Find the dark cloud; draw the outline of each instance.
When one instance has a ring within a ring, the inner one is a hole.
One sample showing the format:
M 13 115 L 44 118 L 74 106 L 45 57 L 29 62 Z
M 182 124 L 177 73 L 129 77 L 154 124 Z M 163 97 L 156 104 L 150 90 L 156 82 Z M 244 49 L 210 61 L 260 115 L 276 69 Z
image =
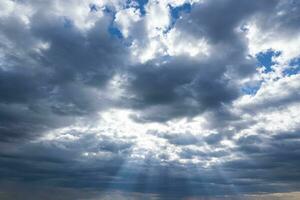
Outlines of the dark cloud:
M 1 109 L 0 118 L 2 126 L 1 139 L 23 137 L 68 124 L 77 116 L 90 115 L 106 107 L 109 101 L 104 95 L 100 95 L 100 89 L 105 88 L 106 84 L 123 64 L 127 51 L 118 39 L 108 33 L 108 28 L 111 21 L 111 16 L 106 16 L 96 21 L 94 27 L 87 32 L 83 32 L 73 25 L 72 19 L 62 16 L 53 15 L 49 12 L 45 12 L 44 7 L 40 7 L 30 19 L 30 26 L 26 26 L 19 18 L 12 16 L 1 20 L 1 35 L 4 39 L 0 42 L 2 49 L 5 53 L 3 59 L 0 75 Z M 38 49 L 38 44 L 45 44 L 45 48 Z
M 232 1 L 223 1 L 213 2 L 205 1 L 204 3 L 196 4 L 192 7 L 191 13 L 184 15 L 182 19 L 177 20 L 174 28 L 183 35 L 179 40 L 185 40 L 184 36 L 205 39 L 210 46 L 210 53 L 208 57 L 199 61 L 198 59 L 185 56 L 178 56 L 167 58 L 164 62 L 160 64 L 160 59 L 147 62 L 143 65 L 139 65 L 130 69 L 129 75 L 131 79 L 129 90 L 136 97 L 131 100 L 134 108 L 142 109 L 140 116 L 134 116 L 134 119 L 141 121 L 166 121 L 173 118 L 185 116 L 194 116 L 205 111 L 216 110 L 218 116 L 223 105 L 229 104 L 240 95 L 240 90 L 237 81 L 243 78 L 251 77 L 255 73 L 256 65 L 256 60 L 250 56 L 247 41 L 244 34 L 240 30 L 244 23 L 248 20 L 255 14 L 272 10 L 279 1 L 266 2 L 268 1 L 254 2 L 242 1 L 238 2 Z M 233 12 L 233 8 L 239 8 Z
M 299 31 L 299 23 L 297 19 L 300 17 L 299 14 L 300 5 L 299 2 L 293 0 L 290 0 L 286 1 L 277 1 L 279 2 L 276 8 L 275 9 L 269 10 L 269 13 L 260 13 L 260 15 L 256 16 L 258 24 L 256 25 L 263 27 L 267 30 L 273 30 L 277 32 L 278 36 L 282 34 L 285 34 L 291 36 L 297 36 L 295 35 L 297 31 L 298 29 Z M 268 15 L 269 17 L 267 18 L 264 16 Z M 275 26 L 273 25 L 276 24 Z
M 191 22 L 189 23 L 179 24 L 188 29 L 184 29 L 189 31 L 189 26 L 193 31 L 189 33 L 200 35 L 204 35 L 208 39 L 215 43 L 225 43 L 229 42 L 233 44 L 237 39 L 236 28 L 238 28 L 243 22 L 247 21 L 249 17 L 255 13 L 263 12 L 267 12 L 271 10 L 276 6 L 279 1 L 277 0 L 267 1 L 267 0 L 251 2 L 244 0 L 237 2 L 233 0 L 219 0 L 216 2 L 205 1 L 201 4 L 197 5 L 196 3 L 192 9 L 191 14 Z
M 299 162 L 298 140 L 297 133 L 286 133 L 286 139 L 277 136 L 264 138 L 256 136 L 241 138 L 237 142 L 239 148 L 229 152 L 228 150 L 206 151 L 195 150 L 185 146 L 179 154 L 182 159 L 191 159 L 197 157 L 208 161 L 214 158 L 222 158 L 230 154 L 243 153 L 246 157 L 216 165 L 211 168 L 203 168 L 196 164 L 187 164 L 183 165 L 177 162 L 161 163 L 150 158 L 144 163 L 138 163 L 130 161 L 130 153 L 134 145 L 134 141 L 127 138 L 104 137 L 106 136 L 97 137 L 93 134 L 79 133 L 69 133 L 75 135 L 87 135 L 77 140 L 71 140 L 33 144 L 29 143 L 18 148 L 4 151 L 1 155 L 1 177 L 9 181 L 21 180 L 29 184 L 41 183 L 51 186 L 63 186 L 69 188 L 83 188 L 97 190 L 120 190 L 147 194 L 158 193 L 162 198 L 179 199 L 186 196 L 204 196 L 243 193 L 272 192 L 272 191 L 281 192 L 299 189 L 299 172 L 298 168 Z M 92 157 L 84 159 L 79 155 L 83 152 L 89 152 Z M 109 153 L 108 155 L 96 157 L 102 153 Z M 173 142 L 172 144 L 181 145 Z
M 239 92 L 235 84 L 223 75 L 226 70 L 225 66 L 220 66 L 219 63 L 210 60 L 206 62 L 200 62 L 183 57 L 179 57 L 177 58 L 172 58 L 168 61 L 158 66 L 154 62 L 150 62 L 132 69 L 129 75 L 131 79 L 128 90 L 134 95 L 134 98 L 130 99 L 133 108 L 142 110 L 143 115 L 139 117 L 143 120 L 165 121 L 173 118 L 185 116 L 194 116 L 209 109 L 218 109 L 223 103 L 229 103 L 233 100 L 238 97 Z

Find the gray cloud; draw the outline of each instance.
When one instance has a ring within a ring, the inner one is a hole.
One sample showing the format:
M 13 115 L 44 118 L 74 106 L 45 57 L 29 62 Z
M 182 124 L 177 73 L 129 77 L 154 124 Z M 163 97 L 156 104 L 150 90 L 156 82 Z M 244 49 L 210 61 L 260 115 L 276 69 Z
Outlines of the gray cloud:
M 240 89 L 237 82 L 241 79 L 246 77 L 250 77 L 255 73 L 256 65 L 255 59 L 249 56 L 249 51 L 247 41 L 244 34 L 238 31 L 242 26 L 246 22 L 255 14 L 274 9 L 279 1 L 267 2 L 268 1 L 254 2 L 242 1 L 237 3 L 234 1 L 227 1 L 211 2 L 207 1 L 198 5 L 196 4 L 192 6 L 191 13 L 184 15 L 182 19 L 177 20 L 174 28 L 183 35 L 179 40 L 183 40 L 187 37 L 202 38 L 208 41 L 210 48 L 210 54 L 207 58 L 199 60 L 184 56 L 177 56 L 165 59 L 167 60 L 158 66 L 160 59 L 150 61 L 140 66 L 135 67 L 128 73 L 132 80 L 128 89 L 137 97 L 132 100 L 134 108 L 142 108 L 141 115 L 133 118 L 142 121 L 166 121 L 173 118 L 184 116 L 193 116 L 208 110 L 222 110 L 222 105 L 229 104 L 240 95 Z M 238 12 L 232 12 L 233 7 L 239 7 Z
M 245 95 L 242 90 L 243 83 L 261 76 L 256 69 L 257 60 L 249 53 L 249 42 L 242 27 L 255 18 L 259 27 L 280 32 L 279 36 L 295 36 L 299 26 L 299 4 L 294 1 L 267 0 L 259 1 L 216 0 L 191 4 L 191 11 L 181 15 L 170 29 L 161 32 L 163 39 L 174 29 L 181 34 L 178 40 L 184 43 L 186 38 L 203 39 L 209 47 L 209 53 L 203 57 L 184 54 L 162 56 L 158 53 L 155 57 L 140 63 L 140 54 L 133 54 L 135 41 L 139 48 L 147 48 L 153 39 L 147 36 L 151 34 L 147 26 L 150 22 L 147 14 L 132 27 L 128 38 L 120 37 L 115 20 L 115 12 L 128 7 L 119 4 L 111 7 L 99 6 L 93 12 L 89 12 L 89 4 L 82 4 L 86 10 L 78 10 L 73 1 L 68 1 L 70 10 L 62 3 L 34 1 L 10 1 L 15 9 L 12 13 L 9 6 L 0 3 L 0 53 L 0 176 L 3 181 L 0 198 L 7 199 L 21 199 L 18 195 L 12 194 L 11 187 L 30 199 L 30 191 L 39 190 L 34 199 L 47 198 L 82 199 L 109 198 L 101 193 L 116 195 L 117 200 L 124 192 L 134 199 L 184 199 L 188 197 L 219 198 L 229 195 L 237 199 L 247 199 L 242 195 L 251 194 L 300 191 L 300 170 L 299 131 L 297 111 L 291 110 L 296 107 L 299 99 L 297 75 L 284 77 L 279 80 L 266 81 L 256 94 Z M 184 118 L 187 124 L 192 123 L 197 116 L 205 121 L 185 129 L 179 120 Z M 107 111 L 123 110 L 120 119 Z M 48 197 L 53 190 L 58 190 L 61 196 Z M 286 121 L 278 119 L 281 115 L 291 117 Z M 128 120 L 124 110 L 130 111 Z M 19 10 L 31 13 L 26 16 Z M 281 124 L 271 124 L 273 120 Z M 114 81 L 119 75 L 121 80 Z
M 153 63 L 147 63 L 143 66 L 139 66 L 131 71 L 132 80 L 129 86 L 129 92 L 132 92 L 136 96 L 132 99 L 128 99 L 132 102 L 133 108 L 141 109 L 144 116 L 140 116 L 146 120 L 152 120 L 165 121 L 175 117 L 186 116 L 194 116 L 208 109 L 218 109 L 224 103 L 229 103 L 237 97 L 239 92 L 234 82 L 225 78 L 224 73 L 226 70 L 225 66 L 220 66 L 218 62 L 214 62 L 210 60 L 206 62 L 197 62 L 184 57 L 172 59 L 164 64 L 157 66 Z
M 84 33 L 74 26 L 72 20 L 66 17 L 53 15 L 49 12 L 44 12 L 46 7 L 38 7 L 42 5 L 37 5 L 37 11 L 30 19 L 30 26 L 26 27 L 18 17 L 10 16 L 1 20 L 1 37 L 4 38 L 1 42 L 1 46 L 4 53 L 3 61 L 1 67 L 0 82 L 1 100 L 1 113 L 2 131 L 3 139 L 17 136 L 26 137 L 26 135 L 65 125 L 71 122 L 76 116 L 89 115 L 106 107 L 109 101 L 104 95 L 100 96 L 100 89 L 105 87 L 106 84 L 116 72 L 125 58 L 127 51 L 118 39 L 108 33 L 108 27 L 112 19 L 109 15 L 98 20 L 94 26 L 89 31 Z M 37 45 L 42 42 L 50 46 L 45 49 L 38 49 Z

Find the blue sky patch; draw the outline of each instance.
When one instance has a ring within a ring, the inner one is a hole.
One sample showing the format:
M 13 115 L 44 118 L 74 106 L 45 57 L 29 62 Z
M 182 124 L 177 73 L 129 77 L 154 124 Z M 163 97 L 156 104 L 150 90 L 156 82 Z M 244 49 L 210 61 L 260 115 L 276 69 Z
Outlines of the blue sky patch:
M 184 3 L 183 5 L 176 7 L 174 7 L 170 6 L 171 13 L 172 19 L 176 21 L 180 16 L 183 13 L 189 13 L 191 10 L 191 4 L 187 3 Z
M 300 58 L 295 58 L 297 59 L 293 59 L 289 64 L 289 68 L 285 69 L 283 73 L 285 74 L 283 75 L 290 76 L 295 74 L 299 74 L 300 72 Z
M 126 8 L 133 7 L 140 10 L 141 15 L 144 16 L 146 14 L 145 7 L 145 6 L 148 2 L 148 0 L 127 0 L 126 3 Z
M 145 15 L 146 11 L 145 10 L 145 6 L 148 2 L 148 0 L 137 0 L 138 4 L 139 4 L 139 8 L 142 15 Z
M 272 61 L 273 56 L 274 57 L 278 57 L 281 53 L 281 52 L 274 51 L 270 49 L 265 52 L 261 52 L 256 55 L 256 58 L 258 62 L 258 65 L 262 66 L 266 69 L 264 71 L 267 73 L 273 71 L 272 66 L 277 63 Z
M 169 5 L 171 17 L 171 23 L 169 27 L 163 32 L 166 33 L 170 30 L 172 29 L 176 22 L 180 17 L 182 14 L 183 13 L 189 13 L 191 10 L 191 4 L 187 3 L 184 4 L 180 6 L 174 7 L 173 7 L 170 5 Z
M 116 36 L 118 38 L 122 39 L 123 37 L 123 36 L 120 30 L 112 24 L 108 27 L 108 31 L 112 36 Z
M 114 37 L 116 37 L 120 39 L 123 39 L 124 38 L 121 32 L 118 27 L 116 27 L 114 23 L 115 19 L 116 12 L 111 8 L 107 6 L 105 6 L 103 10 L 107 15 L 111 15 L 112 17 L 111 21 L 107 29 L 110 35 Z

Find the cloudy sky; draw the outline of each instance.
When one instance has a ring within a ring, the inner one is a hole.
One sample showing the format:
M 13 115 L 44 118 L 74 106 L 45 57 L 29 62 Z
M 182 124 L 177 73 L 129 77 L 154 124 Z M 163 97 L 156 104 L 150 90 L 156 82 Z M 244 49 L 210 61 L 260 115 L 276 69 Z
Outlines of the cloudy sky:
M 82 200 L 135 199 L 230 200 L 234 199 L 251 200 L 292 200 L 300 198 L 300 16 L 300 1 L 295 0 L 85 0 L 0 0 L 0 200 L 58 200 Z

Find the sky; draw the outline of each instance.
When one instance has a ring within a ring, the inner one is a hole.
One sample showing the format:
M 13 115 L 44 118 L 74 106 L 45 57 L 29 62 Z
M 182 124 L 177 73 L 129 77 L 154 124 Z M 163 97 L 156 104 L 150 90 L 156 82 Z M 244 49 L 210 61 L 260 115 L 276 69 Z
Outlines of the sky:
M 0 5 L 0 199 L 7 200 L 58 200 L 124 200 L 128 199 L 171 200 L 295 200 L 300 199 L 300 1 L 293 0 L 101 0 L 1 0 Z

